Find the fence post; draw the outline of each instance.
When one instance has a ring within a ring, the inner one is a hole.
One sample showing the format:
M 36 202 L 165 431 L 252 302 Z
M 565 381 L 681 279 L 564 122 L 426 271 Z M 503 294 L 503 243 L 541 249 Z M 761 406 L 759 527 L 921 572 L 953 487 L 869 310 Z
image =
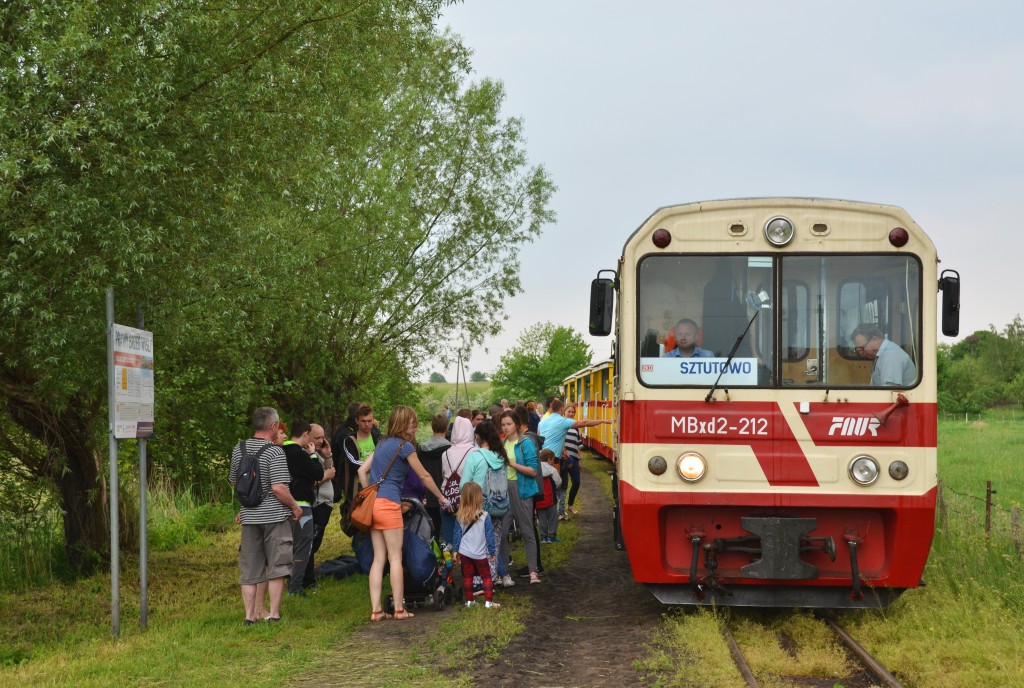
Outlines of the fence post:
M 946 504 L 944 496 L 944 481 L 939 479 L 937 486 L 937 502 L 940 525 L 944 527 L 946 523 Z
M 989 479 L 986 483 L 985 515 L 985 535 L 987 539 L 990 535 L 991 525 L 992 494 L 993 494 L 991 481 Z
M 1021 512 L 1019 507 L 1015 506 L 1011 510 L 1011 519 L 1012 535 L 1018 558 L 1019 560 L 1024 554 L 1024 543 L 1022 543 L 1021 530 Z

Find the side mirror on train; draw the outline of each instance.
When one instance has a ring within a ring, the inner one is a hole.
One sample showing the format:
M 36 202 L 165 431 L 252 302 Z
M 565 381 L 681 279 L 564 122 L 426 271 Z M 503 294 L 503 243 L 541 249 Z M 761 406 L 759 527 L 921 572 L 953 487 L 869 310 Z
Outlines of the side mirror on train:
M 941 330 L 943 335 L 953 337 L 959 334 L 960 288 L 960 280 L 959 273 L 953 270 L 946 270 L 941 273 L 939 281 L 939 289 L 942 293 L 942 311 Z
M 615 283 L 614 278 L 601 277 L 601 273 L 610 272 L 614 275 L 614 271 L 603 270 L 598 272 L 598 277 L 592 281 L 589 320 L 589 333 L 593 336 L 606 336 L 610 334 L 612 329 Z

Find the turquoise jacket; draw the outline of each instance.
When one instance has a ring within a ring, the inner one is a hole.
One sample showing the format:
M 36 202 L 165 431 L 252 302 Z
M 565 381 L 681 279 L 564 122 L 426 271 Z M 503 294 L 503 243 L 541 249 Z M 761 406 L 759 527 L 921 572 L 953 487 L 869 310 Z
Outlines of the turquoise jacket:
M 515 446 L 515 453 L 516 463 L 530 467 L 540 474 L 540 462 L 534 441 L 527 437 L 522 437 Z M 539 494 L 540 490 L 538 485 L 537 478 L 527 476 L 517 472 L 518 493 L 521 499 L 531 498 Z

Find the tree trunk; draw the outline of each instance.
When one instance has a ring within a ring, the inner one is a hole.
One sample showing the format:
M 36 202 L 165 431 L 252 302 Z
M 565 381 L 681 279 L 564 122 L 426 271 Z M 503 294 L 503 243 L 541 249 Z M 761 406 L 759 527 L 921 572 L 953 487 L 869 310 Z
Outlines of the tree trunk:
M 94 444 L 96 418 L 101 409 L 98 403 L 80 399 L 58 412 L 28 394 L 10 395 L 7 400 L 11 418 L 44 445 L 49 458 L 43 465 L 29 468 L 40 477 L 52 480 L 59 490 L 63 515 L 65 555 L 70 566 L 80 574 L 87 575 L 106 565 L 110 554 L 108 488 L 103 471 L 107 464 Z M 137 547 L 138 529 L 131 520 L 138 511 L 131 505 L 125 505 L 119 511 L 121 548 L 125 550 Z
M 110 554 L 109 487 L 106 480 L 106 473 L 109 469 L 108 462 L 92 444 L 89 422 L 71 410 L 61 414 L 60 431 L 61 444 L 64 449 L 64 469 L 53 476 L 60 489 L 64 516 L 64 549 L 69 562 L 79 573 L 88 574 L 108 563 Z M 124 479 L 119 479 L 119 547 L 122 552 L 134 550 L 138 548 L 138 510 L 134 504 L 124 502 L 124 495 L 135 490 L 124 490 Z
M 109 515 L 107 486 L 100 473 L 101 463 L 95 453 L 74 440 L 81 438 L 65 438 L 64 470 L 58 471 L 54 478 L 60 490 L 64 528 L 64 550 L 69 563 L 79 573 L 88 574 L 102 567 L 104 563 L 109 561 Z

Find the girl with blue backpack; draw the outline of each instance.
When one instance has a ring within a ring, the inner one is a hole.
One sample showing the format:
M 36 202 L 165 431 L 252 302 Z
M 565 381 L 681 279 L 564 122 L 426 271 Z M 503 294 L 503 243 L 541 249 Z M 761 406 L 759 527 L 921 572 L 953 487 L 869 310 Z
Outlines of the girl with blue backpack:
M 470 482 L 478 484 L 483 492 L 483 509 L 492 517 L 496 542 L 507 543 L 507 527 L 505 523 L 510 507 L 510 484 L 507 479 L 507 469 L 509 461 L 500 439 L 491 423 L 481 422 L 473 431 L 479 447 L 467 454 L 460 484 L 460 491 Z M 509 587 L 511 580 L 507 570 L 507 557 L 498 556 L 494 575 L 495 583 L 501 582 L 505 587 Z

